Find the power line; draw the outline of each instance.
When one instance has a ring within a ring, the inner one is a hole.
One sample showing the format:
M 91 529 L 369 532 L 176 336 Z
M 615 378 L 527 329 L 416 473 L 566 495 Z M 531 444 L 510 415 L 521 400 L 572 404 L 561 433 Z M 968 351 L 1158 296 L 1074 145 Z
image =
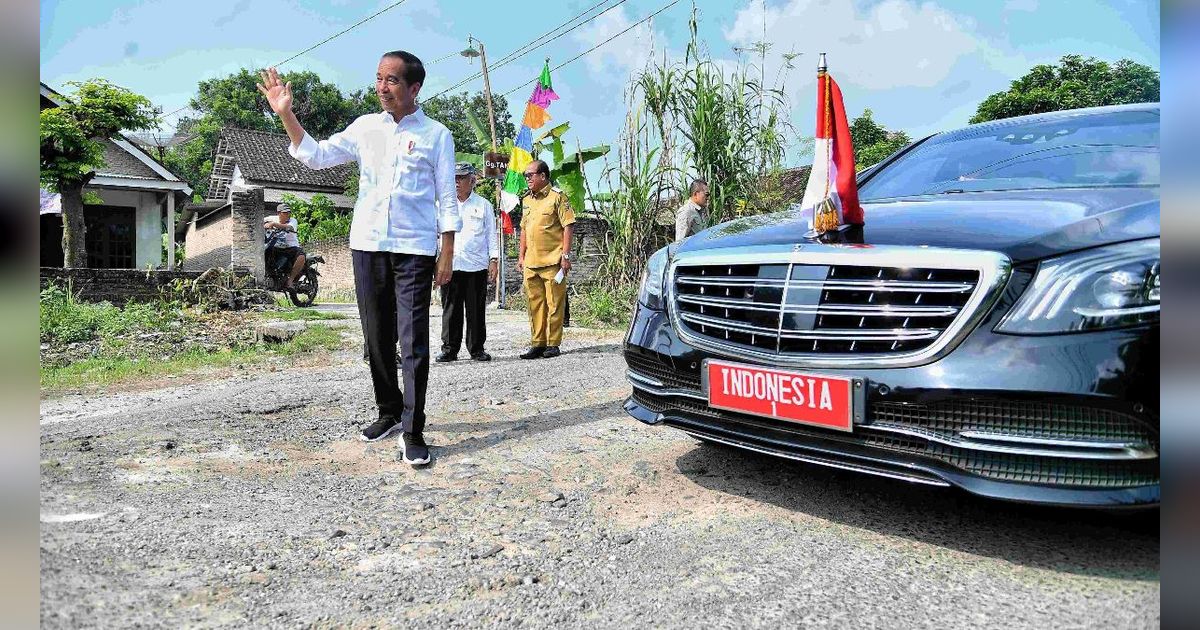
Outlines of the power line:
M 462 55 L 461 51 L 453 51 L 443 56 L 428 62 L 423 63 L 424 66 L 429 66 L 446 60 L 453 57 Z
M 645 23 L 659 14 L 677 4 L 681 0 L 673 0 L 655 12 L 635 23 L 618 33 L 567 61 L 552 68 L 551 71 L 556 71 L 610 42 L 643 23 Z M 505 97 L 529 85 L 539 79 L 535 78 L 530 80 L 523 84 L 500 95 Z
M 406 0 L 399 0 L 392 4 L 363 19 L 341 31 L 328 37 L 298 53 L 297 53 L 278 63 L 274 64 L 274 67 L 279 67 L 302 55 L 307 53 L 345 34 L 363 24 L 396 7 L 408 1 Z M 168 118 L 190 107 L 189 105 L 185 105 L 169 113 L 163 115 L 162 118 Z M 435 63 L 449 57 L 450 55 L 446 56 L 434 62 Z
M 336 38 L 394 8 L 406 2 L 408 0 L 400 0 L 361 20 L 353 25 L 298 53 L 281 62 L 277 63 L 274 67 L 278 67 Z
M 627 1 L 621 0 L 564 31 L 560 33 L 554 34 L 611 0 L 603 0 L 586 9 L 582 12 L 551 30 L 518 47 L 514 50 L 497 61 L 489 65 L 489 70 L 493 71 L 518 59 L 523 56 L 556 40 L 613 9 Z M 459 88 L 482 76 L 482 70 L 461 80 L 426 100 L 432 100 Z M 541 39 L 553 35 L 551 39 L 538 43 Z

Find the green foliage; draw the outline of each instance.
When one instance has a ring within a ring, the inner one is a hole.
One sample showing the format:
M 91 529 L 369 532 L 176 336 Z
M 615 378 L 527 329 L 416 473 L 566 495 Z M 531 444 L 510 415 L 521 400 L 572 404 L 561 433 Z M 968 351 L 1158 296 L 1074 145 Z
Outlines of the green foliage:
M 627 116 L 625 136 L 620 151 L 621 166 L 608 171 L 609 178 L 615 173 L 618 181 L 612 192 L 596 198 L 601 217 L 609 228 L 605 235 L 607 241 L 604 248 L 605 258 L 600 267 L 601 282 L 611 288 L 632 285 L 638 281 L 645 262 L 654 251 L 665 244 L 665 232 L 654 229 L 659 199 L 669 177 L 670 168 L 657 159 L 659 148 L 649 148 L 649 127 L 643 119 L 642 107 L 633 107 Z
M 456 152 L 481 155 L 491 147 L 490 131 L 487 126 L 488 115 L 485 95 L 481 91 L 473 94 L 465 92 L 440 96 L 421 103 L 422 110 L 430 117 L 444 124 L 450 131 L 454 140 Z M 507 100 L 502 96 L 493 94 L 493 108 L 495 116 L 496 134 L 498 142 L 515 137 L 516 130 L 507 106 Z
M 803 142 L 788 121 L 789 103 L 778 74 L 774 84 L 766 85 L 763 70 L 768 43 L 757 48 L 762 56 L 757 67 L 742 65 L 731 69 L 714 61 L 700 43 L 695 9 L 689 22 L 690 38 L 684 58 L 677 61 L 654 61 L 628 87 L 628 112 L 618 148 L 617 163 L 606 171 L 609 193 L 593 196 L 610 231 L 601 273 L 605 285 L 615 289 L 636 285 L 648 256 L 670 239 L 670 230 L 655 226 L 687 196 L 687 189 L 694 178 L 707 179 L 710 188 L 709 215 L 713 224 L 748 214 L 778 209 L 778 187 L 764 186 L 764 182 L 777 181 L 785 151 L 796 141 Z M 792 56 L 784 55 L 785 67 L 790 68 Z
M 351 165 L 351 171 L 347 178 L 345 185 L 344 194 L 352 198 L 357 198 L 359 193 L 359 184 L 361 173 L 357 163 L 353 162 Z
M 165 330 L 180 317 L 179 310 L 172 305 L 164 303 L 157 304 L 129 302 L 123 309 L 108 302 L 94 303 L 79 301 L 68 291 L 59 286 L 51 284 L 39 293 L 39 335 L 42 342 L 72 343 L 86 341 L 99 337 L 118 335 L 134 330 Z
M 628 326 L 632 312 L 631 306 L 637 298 L 637 285 L 627 284 L 613 290 L 602 286 L 590 286 L 571 298 L 577 306 L 573 313 L 573 319 L 589 327 L 624 328 Z
M 344 237 L 349 235 L 352 219 L 352 214 L 337 211 L 332 201 L 324 195 L 315 194 L 308 202 L 290 194 L 285 194 L 282 199 L 292 210 L 292 216 L 298 223 L 297 234 L 302 245 L 312 241 Z
M 191 347 L 163 358 L 115 356 L 109 353 L 60 366 L 42 365 L 40 371 L 40 382 L 43 392 L 51 393 L 104 387 L 140 379 L 192 374 L 216 368 L 245 367 L 321 350 L 328 351 L 339 349 L 344 343 L 338 332 L 325 325 L 311 325 L 291 339 L 279 344 L 237 344 L 213 350 Z
M 564 122 L 542 133 L 534 142 L 532 155 L 539 159 L 546 159 L 540 154 L 549 150 L 551 157 L 547 162 L 550 169 L 550 179 L 567 197 L 574 212 L 582 212 L 585 208 L 587 185 L 583 166 L 589 161 L 605 156 L 610 150 L 609 145 L 599 145 L 585 149 L 577 148 L 574 152 L 565 146 L 562 137 L 570 128 L 570 122 Z
M 310 308 L 294 308 L 288 300 L 283 300 L 280 304 L 281 311 L 270 313 L 269 319 L 287 321 L 304 320 L 308 321 L 325 320 L 336 320 L 347 319 L 348 316 L 340 313 L 332 312 L 320 311 Z
M 856 159 L 856 169 L 860 170 L 877 163 L 911 142 L 910 138 L 906 133 L 901 131 L 897 132 L 889 131 L 881 125 L 874 121 L 872 112 L 869 108 L 864 110 L 863 114 L 852 121 L 850 125 L 851 137 Z
M 866 147 L 886 140 L 888 133 L 885 128 L 874 121 L 872 109 L 866 108 L 861 115 L 853 120 L 850 125 L 850 132 L 852 143 L 856 151 L 861 147 Z
M 40 184 L 51 191 L 59 191 L 65 186 L 85 184 L 95 170 L 103 166 L 103 140 L 114 137 L 122 130 L 138 131 L 156 126 L 158 112 L 148 99 L 102 79 L 92 79 L 84 82 L 72 82 L 68 84 L 75 87 L 74 94 L 68 96 L 66 105 L 44 109 L 39 113 L 40 163 Z
M 1147 66 L 1124 58 L 1111 65 L 1094 57 L 1084 58 L 1079 55 L 1064 55 L 1057 65 L 1036 65 L 1027 74 L 1012 82 L 1008 90 L 990 95 L 980 104 L 970 123 L 977 123 L 1023 115 L 1086 107 L 1158 101 L 1160 97 L 1160 80 L 1158 72 Z
M 185 248 L 185 243 L 174 243 L 175 253 L 175 264 L 181 269 L 186 257 Z M 168 249 L 171 245 L 170 240 L 164 229 L 164 233 L 161 239 L 161 263 L 165 266 L 168 259 Z

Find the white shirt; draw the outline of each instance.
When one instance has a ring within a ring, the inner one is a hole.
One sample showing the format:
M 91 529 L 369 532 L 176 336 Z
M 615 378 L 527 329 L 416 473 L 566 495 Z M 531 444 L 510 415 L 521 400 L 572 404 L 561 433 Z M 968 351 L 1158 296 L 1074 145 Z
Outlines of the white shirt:
M 466 201 L 460 201 L 460 212 L 462 220 L 462 230 L 455 236 L 453 270 L 475 272 L 487 269 L 490 259 L 498 258 L 499 252 L 495 223 L 495 212 L 492 204 L 477 194 L 472 192 Z
M 455 156 L 452 136 L 444 125 L 429 118 L 419 109 L 397 122 L 386 112 L 363 115 L 354 121 L 344 130 L 319 143 L 306 134 L 298 146 L 289 146 L 289 154 L 310 168 L 321 169 L 357 160 L 360 168 L 360 185 L 350 232 L 350 248 L 363 251 L 381 251 L 432 256 L 437 252 L 439 231 L 458 232 L 462 226 L 454 180 Z
M 288 247 L 299 247 L 300 245 L 297 232 L 298 226 L 296 219 L 289 217 L 287 224 L 291 229 L 283 231 L 282 239 L 276 242 L 275 247 L 283 248 Z M 279 223 L 279 215 L 272 215 L 264 218 L 264 223 Z

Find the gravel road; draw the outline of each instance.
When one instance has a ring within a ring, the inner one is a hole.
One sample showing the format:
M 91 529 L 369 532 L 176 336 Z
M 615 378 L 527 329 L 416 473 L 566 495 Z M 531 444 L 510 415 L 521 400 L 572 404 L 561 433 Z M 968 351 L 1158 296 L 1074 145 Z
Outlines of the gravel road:
M 1160 602 L 1158 513 L 1129 515 L 1036 508 L 979 500 L 961 493 L 807 466 L 697 443 L 680 432 L 637 424 L 619 408 L 627 392 L 618 332 L 568 328 L 561 358 L 529 362 L 515 358 L 528 334 L 522 313 L 489 311 L 489 348 L 497 361 L 435 364 L 430 375 L 428 437 L 433 447 L 434 464 L 416 471 L 399 462 L 393 439 L 372 446 L 356 440 L 357 430 L 374 416 L 369 377 L 355 349 L 303 366 L 234 371 L 228 378 L 106 395 L 45 400 L 41 412 L 41 620 L 45 627 L 191 626 L 210 627 L 858 627 L 1158 627 Z

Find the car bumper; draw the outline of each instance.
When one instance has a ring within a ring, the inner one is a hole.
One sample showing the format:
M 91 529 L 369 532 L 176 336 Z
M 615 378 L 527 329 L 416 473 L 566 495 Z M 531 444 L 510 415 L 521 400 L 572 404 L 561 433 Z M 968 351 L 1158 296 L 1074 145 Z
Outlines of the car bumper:
M 931 485 L 954 486 L 982 496 L 1026 502 L 1081 506 L 1151 506 L 1159 503 L 1158 326 L 1078 334 L 1035 337 L 993 334 L 994 317 L 986 318 L 958 347 L 938 360 L 916 367 L 865 369 L 813 369 L 816 373 L 861 379 L 867 384 L 861 416 L 848 433 L 710 408 L 701 384 L 700 370 L 707 358 L 754 364 L 733 354 L 721 355 L 695 348 L 680 340 L 665 313 L 638 305 L 624 344 L 633 394 L 624 405 L 628 413 L 644 423 L 672 426 L 702 439 L 796 460 Z

